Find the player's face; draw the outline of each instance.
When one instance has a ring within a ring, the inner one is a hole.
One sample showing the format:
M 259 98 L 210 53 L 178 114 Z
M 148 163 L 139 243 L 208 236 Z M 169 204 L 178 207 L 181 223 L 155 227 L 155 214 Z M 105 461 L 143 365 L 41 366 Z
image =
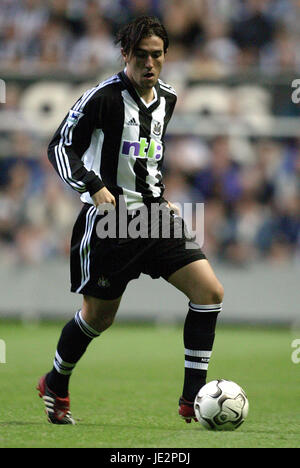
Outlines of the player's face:
M 164 46 L 163 40 L 159 37 L 154 35 L 145 38 L 140 41 L 137 48 L 128 55 L 122 52 L 127 68 L 127 75 L 137 89 L 141 92 L 149 90 L 155 85 L 159 77 L 165 59 Z

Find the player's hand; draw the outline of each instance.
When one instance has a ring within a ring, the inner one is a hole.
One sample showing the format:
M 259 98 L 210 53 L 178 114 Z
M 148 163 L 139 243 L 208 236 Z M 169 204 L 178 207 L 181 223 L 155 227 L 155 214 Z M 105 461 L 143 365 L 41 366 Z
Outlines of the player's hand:
M 104 212 L 105 210 L 110 211 L 116 208 L 116 202 L 115 198 L 111 193 L 106 187 L 102 187 L 99 191 L 95 193 L 92 197 L 94 203 L 97 208 Z
M 168 206 L 170 210 L 174 212 L 175 215 L 180 215 L 180 211 L 178 206 L 174 204 L 169 201 L 168 202 Z

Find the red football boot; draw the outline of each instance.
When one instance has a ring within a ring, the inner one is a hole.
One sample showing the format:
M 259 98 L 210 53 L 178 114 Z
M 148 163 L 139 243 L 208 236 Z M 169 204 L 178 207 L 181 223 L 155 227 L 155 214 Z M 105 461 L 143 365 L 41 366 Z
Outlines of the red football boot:
M 191 402 L 186 400 L 181 396 L 179 400 L 179 414 L 186 422 L 187 423 L 191 423 L 191 420 L 194 419 L 194 421 L 198 422 L 198 421 L 195 415 L 194 408 L 194 402 Z
M 45 407 L 45 411 L 47 415 L 49 422 L 53 424 L 75 424 L 70 411 L 70 400 L 69 396 L 62 398 L 58 397 L 55 393 L 51 391 L 47 385 L 46 380 L 46 374 L 40 378 L 40 379 L 36 388 L 39 392 L 39 396 L 44 400 Z

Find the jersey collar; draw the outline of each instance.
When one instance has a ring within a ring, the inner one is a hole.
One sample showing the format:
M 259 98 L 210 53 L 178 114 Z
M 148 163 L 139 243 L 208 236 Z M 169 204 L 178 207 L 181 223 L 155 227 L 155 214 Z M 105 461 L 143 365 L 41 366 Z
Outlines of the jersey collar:
M 132 83 L 128 77 L 126 73 L 126 69 L 122 70 L 118 75 L 124 85 L 128 91 L 131 96 L 137 104 L 140 109 L 147 113 L 152 113 L 154 109 L 155 109 L 159 106 L 160 102 L 160 88 L 158 82 L 156 83 L 154 87 L 154 91 L 155 97 L 153 101 L 148 104 L 139 96 L 137 92 Z

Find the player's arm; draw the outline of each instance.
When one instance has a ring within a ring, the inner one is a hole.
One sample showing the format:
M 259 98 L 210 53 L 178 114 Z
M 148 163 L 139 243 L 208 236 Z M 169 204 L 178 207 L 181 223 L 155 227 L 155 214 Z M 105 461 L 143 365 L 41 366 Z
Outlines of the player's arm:
M 94 171 L 90 171 L 85 168 L 82 159 L 85 152 L 90 145 L 92 135 L 94 130 L 101 127 L 101 100 L 96 94 L 89 99 L 89 94 L 85 93 L 74 105 L 55 133 L 48 147 L 48 158 L 56 171 L 64 182 L 80 193 L 89 192 L 91 196 L 97 194 L 96 200 L 107 197 L 103 182 L 100 178 Z

